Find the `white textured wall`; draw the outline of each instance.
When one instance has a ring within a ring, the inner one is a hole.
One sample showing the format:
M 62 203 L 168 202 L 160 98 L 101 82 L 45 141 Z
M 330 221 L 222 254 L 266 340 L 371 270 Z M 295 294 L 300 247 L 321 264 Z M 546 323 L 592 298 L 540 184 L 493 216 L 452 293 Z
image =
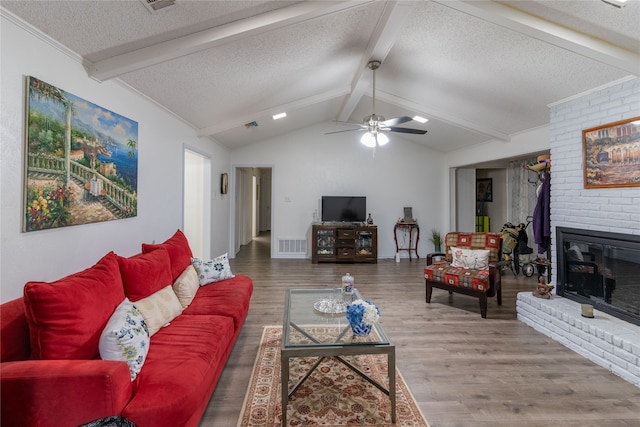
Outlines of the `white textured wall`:
M 139 251 L 142 242 L 162 241 L 182 226 L 182 173 L 183 143 L 196 148 L 212 157 L 213 178 L 217 184 L 220 172 L 229 165 L 228 151 L 211 142 L 197 138 L 195 131 L 159 107 L 114 81 L 99 83 L 88 77 L 78 58 L 61 47 L 49 44 L 44 36 L 32 33 L 23 28 L 8 15 L 2 14 L 0 29 L 0 105 L 1 147 L 0 174 L 1 178 L 0 197 L 0 301 L 4 302 L 22 295 L 24 284 L 30 280 L 54 280 L 90 266 L 110 250 L 124 256 L 129 256 Z M 21 233 L 25 94 L 25 78 L 28 74 L 138 122 L 139 126 L 138 216 L 134 218 L 26 233 Z M 226 251 L 228 247 L 228 197 L 224 201 L 218 194 L 214 194 L 214 239 L 212 253 Z M 213 184 L 214 191 L 219 191 L 219 185 Z
M 274 241 L 279 237 L 307 237 L 315 208 L 320 213 L 321 195 L 359 195 L 367 197 L 367 210 L 371 213 L 378 228 L 378 258 L 392 258 L 395 254 L 393 227 L 397 219 L 403 216 L 403 207 L 411 206 L 421 229 L 421 237 L 418 252 L 423 256 L 434 249 L 427 239 L 432 226 L 444 231 L 447 195 L 448 191 L 446 185 L 447 173 L 443 154 L 404 140 L 397 134 L 390 134 L 391 142 L 385 146 L 377 149 L 374 157 L 371 150 L 358 142 L 358 135 L 351 133 L 324 135 L 330 128 L 331 124 L 323 124 L 303 129 L 273 140 L 265 141 L 233 151 L 231 157 L 233 165 L 273 165 L 272 187 L 274 203 L 272 207 L 273 227 L 271 235 Z
M 583 180 L 583 163 L 582 130 L 634 117 L 640 115 L 640 79 L 635 78 L 555 105 L 551 107 L 551 209 L 552 239 L 552 260 L 556 261 L 555 240 L 555 227 L 566 227 L 640 235 L 640 187 L 584 189 Z M 556 268 L 553 268 L 553 280 L 556 280 Z

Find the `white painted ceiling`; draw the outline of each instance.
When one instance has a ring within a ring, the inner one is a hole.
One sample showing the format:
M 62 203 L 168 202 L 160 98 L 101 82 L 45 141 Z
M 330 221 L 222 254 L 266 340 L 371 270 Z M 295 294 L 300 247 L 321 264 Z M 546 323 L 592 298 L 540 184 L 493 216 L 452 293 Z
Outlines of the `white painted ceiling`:
M 82 57 L 89 76 L 100 81 L 119 79 L 152 99 L 197 129 L 200 136 L 211 138 L 233 149 L 324 121 L 335 131 L 356 128 L 337 121 L 360 122 L 372 112 L 389 118 L 418 114 L 430 119 L 424 126 L 413 121 L 400 126 L 428 129 L 427 135 L 401 135 L 406 139 L 446 152 L 496 139 L 508 141 L 513 134 L 549 123 L 548 105 L 620 79 L 640 75 L 640 1 L 632 0 L 623 8 L 616 8 L 599 0 L 524 1 L 223 1 L 177 0 L 173 6 L 151 14 L 140 0 L 29 1 L 0 0 L 3 14 L 28 28 L 33 27 Z M 376 111 L 372 111 L 372 73 L 365 65 L 372 59 L 383 61 L 376 75 Z M 286 110 L 288 117 L 274 122 L 270 115 Z M 247 128 L 244 124 L 257 121 L 258 127 Z

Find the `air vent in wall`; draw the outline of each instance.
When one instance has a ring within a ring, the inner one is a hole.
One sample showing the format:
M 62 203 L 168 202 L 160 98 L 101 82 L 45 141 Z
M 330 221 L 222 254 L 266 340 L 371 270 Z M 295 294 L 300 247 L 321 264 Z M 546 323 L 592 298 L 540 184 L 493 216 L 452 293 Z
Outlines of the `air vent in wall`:
M 279 237 L 277 240 L 278 246 L 277 251 L 278 255 L 286 255 L 291 256 L 296 258 L 305 256 L 307 249 L 307 242 L 305 238 L 287 238 Z
M 170 6 L 174 6 L 176 0 L 140 0 L 145 6 L 149 11 L 150 13 L 154 13 Z

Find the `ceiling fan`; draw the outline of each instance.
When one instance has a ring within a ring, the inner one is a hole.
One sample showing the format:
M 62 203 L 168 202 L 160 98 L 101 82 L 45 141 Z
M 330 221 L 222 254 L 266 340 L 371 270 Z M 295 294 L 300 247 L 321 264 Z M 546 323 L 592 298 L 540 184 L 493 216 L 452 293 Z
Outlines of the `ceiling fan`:
M 366 66 L 373 71 L 373 97 L 372 114 L 364 118 L 362 124 L 353 123 L 348 124 L 357 124 L 361 127 L 355 129 L 351 129 L 325 133 L 330 134 L 354 131 L 368 131 L 361 137 L 361 142 L 365 145 L 373 148 L 384 145 L 390 140 L 383 132 L 393 132 L 413 134 L 426 134 L 428 130 L 413 129 L 411 128 L 397 127 L 397 125 L 408 122 L 414 119 L 408 116 L 403 116 L 387 120 L 382 116 L 375 113 L 375 86 L 376 88 L 375 72 L 381 65 L 380 61 L 372 60 Z

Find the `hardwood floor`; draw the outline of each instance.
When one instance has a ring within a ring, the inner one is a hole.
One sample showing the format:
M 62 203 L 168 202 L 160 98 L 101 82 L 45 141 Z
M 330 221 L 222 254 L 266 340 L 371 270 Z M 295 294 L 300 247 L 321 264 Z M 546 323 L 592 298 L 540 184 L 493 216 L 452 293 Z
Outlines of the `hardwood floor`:
M 201 423 L 203 427 L 223 427 L 236 425 L 257 351 L 263 325 L 282 325 L 285 288 L 339 287 L 341 276 L 348 272 L 355 276 L 355 285 L 366 298 L 374 301 L 381 310 L 383 327 L 396 345 L 397 365 L 431 427 L 474 426 L 484 427 L 595 426 L 627 427 L 640 425 L 640 389 L 609 372 L 517 320 L 515 304 L 517 292 L 533 290 L 537 278 L 516 277 L 508 271 L 503 278 L 503 306 L 497 306 L 495 298 L 489 299 L 488 319 L 481 319 L 477 299 L 436 289 L 431 304 L 426 304 L 423 274 L 424 259 L 410 261 L 379 260 L 378 264 L 312 264 L 310 260 L 275 260 L 269 258 L 268 236 L 260 237 L 242 249 L 231 265 L 233 271 L 253 278 L 255 288 L 248 317 Z

